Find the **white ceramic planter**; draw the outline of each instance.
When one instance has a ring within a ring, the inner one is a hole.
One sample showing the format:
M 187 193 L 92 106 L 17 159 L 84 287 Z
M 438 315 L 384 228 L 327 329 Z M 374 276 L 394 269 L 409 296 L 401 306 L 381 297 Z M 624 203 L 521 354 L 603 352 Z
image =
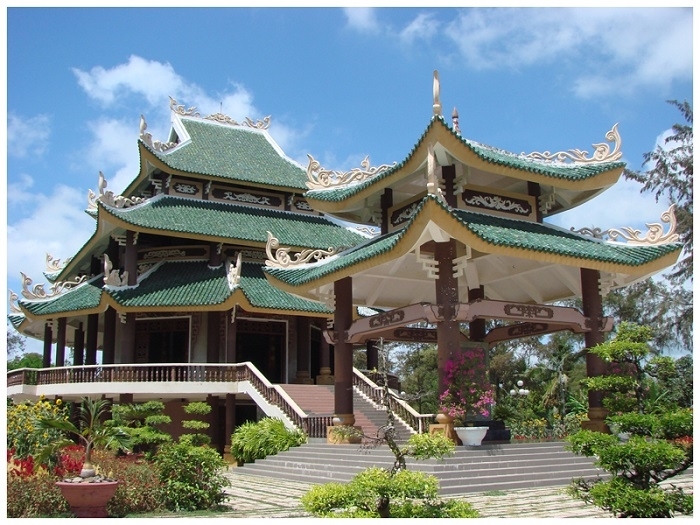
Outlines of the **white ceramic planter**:
M 484 426 L 473 426 L 471 427 L 454 427 L 454 430 L 464 446 L 480 446 L 483 439 L 488 431 L 488 427 Z

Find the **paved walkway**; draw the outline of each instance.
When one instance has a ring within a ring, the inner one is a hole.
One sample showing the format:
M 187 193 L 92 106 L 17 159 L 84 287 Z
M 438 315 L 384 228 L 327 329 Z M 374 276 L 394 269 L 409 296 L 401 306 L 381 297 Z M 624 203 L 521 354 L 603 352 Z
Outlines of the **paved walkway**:
M 565 487 L 548 487 L 544 488 L 495 491 L 457 496 L 457 498 L 470 502 L 484 518 L 613 518 L 611 514 L 573 498 L 565 494 Z M 231 496 L 226 504 L 231 510 L 214 517 L 243 518 L 295 518 L 308 516 L 301 506 L 300 497 L 312 486 L 306 483 L 278 480 L 245 474 L 233 468 L 226 474 L 232 479 L 233 486 L 226 490 Z M 687 474 L 673 479 L 674 484 L 691 492 L 693 487 L 692 474 Z

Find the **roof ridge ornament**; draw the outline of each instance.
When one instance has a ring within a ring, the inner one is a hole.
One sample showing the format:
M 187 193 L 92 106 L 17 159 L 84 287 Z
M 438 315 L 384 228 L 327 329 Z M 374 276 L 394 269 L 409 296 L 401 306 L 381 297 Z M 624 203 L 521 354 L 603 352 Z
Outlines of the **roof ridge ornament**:
M 116 195 L 110 190 L 104 190 L 107 186 L 107 181 L 101 171 L 99 171 L 98 182 L 98 195 L 90 189 L 88 191 L 88 210 L 97 210 L 97 202 L 100 201 L 111 207 L 121 208 L 125 208 L 145 202 L 145 199 L 141 197 L 125 197 L 121 195 Z
M 644 234 L 639 230 L 628 227 L 614 228 L 603 231 L 597 227 L 592 228 L 586 227 L 576 230 L 572 226 L 571 231 L 578 234 L 587 235 L 600 239 L 606 239 L 612 241 L 617 241 L 619 236 L 629 244 L 634 245 L 642 245 L 653 246 L 677 242 L 680 235 L 676 233 L 677 223 L 675 215 L 675 210 L 676 204 L 672 204 L 668 210 L 661 214 L 660 220 L 664 223 L 669 224 L 669 230 L 665 234 L 663 225 L 659 223 L 647 223 L 648 231 Z
M 273 268 L 288 268 L 301 265 L 307 263 L 312 260 L 317 261 L 336 254 L 341 250 L 337 248 L 329 247 L 328 250 L 316 249 L 305 249 L 294 255 L 294 259 L 289 255 L 291 247 L 280 247 L 280 242 L 272 233 L 268 231 L 268 237 L 266 245 L 266 253 L 267 255 L 266 266 Z M 273 248 L 275 251 L 274 255 L 272 252 Z
M 46 255 L 46 267 L 47 271 L 52 273 L 57 272 L 65 268 L 72 259 L 72 257 L 67 258 L 63 264 L 59 264 L 61 263 L 60 259 L 54 259 L 54 257 L 47 252 Z
M 139 136 L 141 140 L 145 143 L 151 148 L 157 151 L 162 152 L 166 151 L 175 147 L 179 144 L 172 141 L 165 143 L 158 140 L 153 140 L 151 133 L 146 131 L 147 129 L 147 123 L 142 113 L 140 119 L 140 125 L 139 127 L 140 131 Z
M 18 313 L 21 314 L 24 312 L 19 308 L 18 303 L 19 298 L 17 294 L 11 290 L 8 290 L 9 294 L 9 309 L 11 313 L 16 314 Z
M 307 179 L 306 186 L 310 189 L 323 189 L 344 186 L 354 183 L 362 182 L 378 175 L 383 172 L 396 166 L 396 162 L 390 165 L 384 164 L 377 167 L 370 167 L 369 156 L 366 156 L 362 162 L 360 168 L 354 168 L 346 172 L 328 170 L 321 167 L 320 163 L 309 154 L 307 154 L 309 161 L 307 168 Z
M 428 146 L 427 173 L 427 188 L 428 194 L 433 195 L 441 202 L 446 205 L 448 204 L 440 187 L 436 171 L 437 161 L 434 150 L 434 146 L 431 142 Z
M 552 153 L 548 151 L 541 153 L 537 152 L 533 152 L 529 154 L 521 153 L 525 158 L 550 162 L 556 161 L 561 162 L 569 162 L 577 164 L 586 164 L 617 161 L 622 157 L 621 147 L 622 141 L 617 128 L 618 122 L 605 135 L 606 140 L 614 144 L 612 152 L 610 146 L 606 143 L 601 143 L 593 144 L 594 151 L 591 157 L 588 157 L 588 152 L 580 149 L 574 149 Z
M 128 271 L 126 270 L 122 272 L 121 277 L 118 269 L 112 270 L 113 266 L 109 256 L 105 253 L 103 256 L 103 260 L 104 276 L 103 281 L 105 285 L 116 287 L 123 287 L 128 285 Z
M 440 116 L 442 113 L 442 107 L 440 99 L 440 83 L 438 70 L 434 70 L 433 75 L 433 114 L 436 116 Z
M 76 277 L 74 281 L 60 281 L 51 285 L 48 294 L 44 288 L 44 284 L 37 284 L 29 291 L 29 286 L 33 283 L 32 279 L 22 272 L 20 272 L 22 279 L 22 294 L 26 299 L 31 300 L 49 299 L 57 296 L 65 291 L 69 290 L 78 285 L 86 282 L 87 276 L 85 275 Z
M 176 100 L 172 97 L 169 97 L 170 101 L 170 109 L 177 114 L 184 116 L 188 116 L 210 120 L 220 123 L 235 126 L 246 126 L 254 129 L 267 130 L 270 125 L 271 116 L 269 115 L 260 120 L 254 121 L 246 116 L 244 121 L 240 123 L 228 116 L 220 112 L 215 113 L 204 117 L 197 111 L 195 106 L 185 109 L 185 105 L 178 105 Z
M 230 291 L 240 284 L 241 275 L 242 269 L 242 252 L 239 252 L 236 259 L 236 263 L 231 262 L 231 260 L 227 261 L 227 278 Z

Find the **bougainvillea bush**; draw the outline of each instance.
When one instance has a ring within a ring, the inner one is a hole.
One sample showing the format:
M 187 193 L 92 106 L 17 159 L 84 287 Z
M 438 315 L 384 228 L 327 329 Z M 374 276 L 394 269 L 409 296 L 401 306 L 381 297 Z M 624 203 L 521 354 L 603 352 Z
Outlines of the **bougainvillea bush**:
M 488 417 L 490 408 L 494 401 L 494 391 L 492 386 L 489 382 L 488 370 L 486 362 L 485 350 L 480 348 L 465 348 L 457 356 L 448 360 L 445 364 L 445 380 L 448 387 L 439 397 L 439 411 L 456 420 L 456 424 L 462 423 L 467 418 L 477 415 Z

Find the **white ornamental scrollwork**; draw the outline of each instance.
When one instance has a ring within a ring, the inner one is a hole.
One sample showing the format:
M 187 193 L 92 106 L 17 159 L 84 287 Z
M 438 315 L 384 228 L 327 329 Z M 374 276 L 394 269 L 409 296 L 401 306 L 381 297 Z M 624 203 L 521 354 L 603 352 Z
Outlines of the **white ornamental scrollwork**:
M 437 70 L 434 70 L 433 75 L 433 111 L 434 115 L 441 115 L 442 111 L 442 107 L 440 99 L 440 87 L 439 74 Z
M 588 157 L 588 152 L 583 150 L 575 149 L 553 153 L 546 151 L 542 153 L 537 152 L 533 152 L 529 154 L 521 153 L 525 158 L 550 162 L 553 161 L 585 164 L 618 161 L 622 156 L 621 147 L 622 141 L 617 128 L 617 123 L 607 132 L 605 136 L 608 141 L 614 144 L 614 148 L 611 150 L 610 146 L 606 143 L 593 144 L 594 151 L 591 157 Z
M 239 252 L 237 256 L 235 264 L 229 261 L 227 265 L 227 278 L 229 287 L 232 291 L 234 287 L 240 284 L 241 275 L 242 269 L 242 253 Z
M 248 117 L 245 118 L 244 122 L 240 123 L 228 116 L 219 112 L 207 116 L 203 118 L 207 120 L 211 120 L 220 123 L 235 126 L 246 126 L 251 128 L 265 130 L 269 128 L 271 116 L 267 116 L 260 120 L 254 121 Z M 170 109 L 174 112 L 180 115 L 202 118 L 198 111 L 197 111 L 195 106 L 186 109 L 184 105 L 178 105 L 176 100 L 170 97 Z
M 170 142 L 164 143 L 158 140 L 153 140 L 152 134 L 149 132 L 147 132 L 147 123 L 144 116 L 142 114 L 140 117 L 140 123 L 139 127 L 140 131 L 139 136 L 143 142 L 147 144 L 151 149 L 162 152 L 169 150 L 178 145 L 178 142 Z
M 436 171 L 437 165 L 437 161 L 433 144 L 429 144 L 428 147 L 427 170 L 427 192 L 432 195 L 435 195 L 439 201 L 446 205 L 447 203 L 442 190 L 440 186 Z
M 25 298 L 30 300 L 47 299 L 55 297 L 59 295 L 64 291 L 68 290 L 86 281 L 87 276 L 76 277 L 74 281 L 60 281 L 55 283 L 49 287 L 49 293 L 46 292 L 43 284 L 36 284 L 30 291 L 29 287 L 33 283 L 32 279 L 22 272 L 20 272 L 22 279 L 22 294 Z
M 128 285 L 128 271 L 125 270 L 120 276 L 118 269 L 112 269 L 113 267 L 112 263 L 107 254 L 103 254 L 104 284 L 109 286 L 120 287 Z
M 307 154 L 309 161 L 307 168 L 307 179 L 306 186 L 310 189 L 321 189 L 349 185 L 347 184 L 362 182 L 396 166 L 396 161 L 391 165 L 383 165 L 376 167 L 370 167 L 369 158 L 367 155 L 361 163 L 361 167 L 345 172 L 327 170 L 321 167 L 319 162 L 314 159 L 310 154 Z
M 97 202 L 99 201 L 111 207 L 122 208 L 126 208 L 146 201 L 140 197 L 133 197 L 129 198 L 119 195 L 115 195 L 112 191 L 106 190 L 107 182 L 102 172 L 100 170 L 98 180 L 98 192 L 96 193 L 91 190 L 88 190 L 88 209 L 95 210 L 97 209 Z
M 172 97 L 169 97 L 170 101 L 170 109 L 177 114 L 185 116 L 189 116 L 200 117 L 200 114 L 196 111 L 196 107 L 191 107 L 186 110 L 184 105 L 178 105 L 176 100 Z
M 72 257 L 67 258 L 63 264 L 60 263 L 60 259 L 54 259 L 54 257 L 48 253 L 46 253 L 46 268 L 48 272 L 56 272 L 62 270 L 72 259 Z
M 19 307 L 18 304 L 18 300 L 19 298 L 17 294 L 10 290 L 9 291 L 9 309 L 11 313 L 23 313 Z
M 305 249 L 300 252 L 295 254 L 293 258 L 289 253 L 292 248 L 286 247 L 281 247 L 278 239 L 274 237 L 272 233 L 268 231 L 268 237 L 266 245 L 266 253 L 267 255 L 266 266 L 274 268 L 287 268 L 300 265 L 312 261 L 318 261 L 327 257 L 337 254 L 339 250 L 330 246 L 328 250 L 316 249 Z
M 498 196 L 474 195 L 469 199 L 465 199 L 466 204 L 485 207 L 491 209 L 503 211 L 512 211 L 523 214 L 527 214 L 530 212 L 519 204 L 510 200 Z
M 576 230 L 572 226 L 571 231 L 579 234 L 592 236 L 599 239 L 607 239 L 612 241 L 616 241 L 620 238 L 629 244 L 634 245 L 648 245 L 652 246 L 677 242 L 680 235 L 676 233 L 677 223 L 675 215 L 675 203 L 670 208 L 661 215 L 660 220 L 664 223 L 669 224 L 669 230 L 664 234 L 664 226 L 660 223 L 647 223 L 646 225 L 649 230 L 645 233 L 630 227 L 613 228 L 604 231 L 599 228 L 590 228 L 586 227 Z

